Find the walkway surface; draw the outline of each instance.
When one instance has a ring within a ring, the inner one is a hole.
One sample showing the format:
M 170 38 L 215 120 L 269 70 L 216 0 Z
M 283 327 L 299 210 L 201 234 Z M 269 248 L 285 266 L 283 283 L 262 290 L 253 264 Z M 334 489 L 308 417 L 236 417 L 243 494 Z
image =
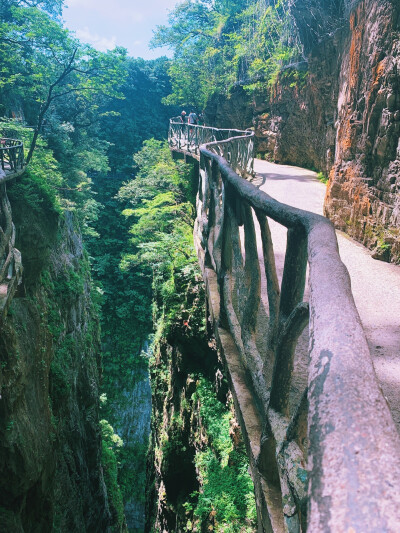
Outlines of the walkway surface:
M 376 372 L 384 394 L 389 404 L 395 422 L 400 432 L 400 267 L 373 259 L 370 251 L 341 232 L 337 231 L 340 255 L 349 272 L 355 301 L 369 344 Z M 255 160 L 254 166 L 256 173 L 253 183 L 280 202 L 323 215 L 323 204 L 326 186 L 318 181 L 314 172 L 293 166 L 278 165 L 260 160 Z M 273 221 L 270 222 L 278 273 L 281 277 L 286 244 L 286 229 Z

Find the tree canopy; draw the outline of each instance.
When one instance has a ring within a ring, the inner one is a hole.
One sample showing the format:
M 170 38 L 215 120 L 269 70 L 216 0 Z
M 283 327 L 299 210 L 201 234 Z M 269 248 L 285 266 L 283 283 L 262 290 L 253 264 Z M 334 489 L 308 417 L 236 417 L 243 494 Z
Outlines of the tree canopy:
M 174 56 L 169 69 L 173 92 L 164 100 L 169 103 L 191 105 L 203 110 L 212 93 L 218 93 L 226 95 L 236 83 L 251 87 L 261 81 L 272 84 L 281 68 L 300 57 L 301 51 L 289 13 L 289 0 L 251 0 L 230 2 L 223 0 L 186 0 L 177 5 L 170 15 L 168 25 L 159 26 L 152 42 L 153 47 L 168 46 L 173 50 Z
M 32 157 L 37 139 L 44 126 L 55 128 L 68 121 L 74 129 L 81 124 L 87 124 L 94 112 L 98 115 L 101 108 L 107 98 L 119 96 L 118 88 L 126 73 L 124 66 L 126 51 L 118 48 L 106 53 L 101 53 L 89 46 L 81 43 L 53 17 L 32 3 L 16 2 L 10 4 L 6 14 L 0 24 L 0 56 L 4 59 L 1 70 L 0 93 L 4 114 L 19 115 L 35 128 L 27 158 L 28 163 Z M 53 13 L 59 7 L 58 3 L 40 1 L 39 5 Z

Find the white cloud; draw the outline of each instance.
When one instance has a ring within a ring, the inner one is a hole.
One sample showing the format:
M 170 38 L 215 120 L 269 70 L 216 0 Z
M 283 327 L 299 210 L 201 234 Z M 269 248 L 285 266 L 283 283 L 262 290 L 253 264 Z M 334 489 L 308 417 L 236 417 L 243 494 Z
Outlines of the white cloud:
M 132 54 L 136 57 L 154 58 L 166 53 L 164 50 L 149 50 L 148 44 L 152 37 L 156 25 L 167 23 L 167 11 L 183 0 L 66 0 L 63 15 L 66 27 L 75 32 L 79 39 L 92 45 L 101 51 L 114 48 L 116 45 L 125 47 Z
M 78 7 L 81 12 L 86 11 L 90 11 L 94 17 L 101 17 L 106 20 L 111 20 L 119 22 L 127 22 L 138 23 L 143 21 L 144 17 L 150 14 L 150 13 L 146 7 L 136 7 L 131 5 L 123 0 L 118 0 L 111 4 L 106 0 L 68 0 L 66 3 L 66 8 L 77 9 Z M 68 11 L 64 11 L 64 15 L 68 18 Z
M 104 52 L 107 50 L 113 50 L 116 46 L 117 39 L 114 35 L 110 38 L 102 37 L 97 34 L 91 33 L 88 27 L 84 27 L 84 28 L 76 30 L 76 36 L 82 41 L 90 44 L 98 50 Z

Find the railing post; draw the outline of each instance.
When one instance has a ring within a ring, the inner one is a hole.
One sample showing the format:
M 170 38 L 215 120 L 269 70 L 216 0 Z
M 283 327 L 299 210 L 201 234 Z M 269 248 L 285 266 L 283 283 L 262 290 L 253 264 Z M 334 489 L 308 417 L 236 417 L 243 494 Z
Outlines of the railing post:
M 307 260 L 308 256 L 307 251 L 307 237 L 302 227 L 288 228 L 287 237 L 287 242 L 284 269 L 281 288 L 280 311 L 280 321 L 288 318 L 297 304 L 302 301 L 304 292 L 306 275 Z
M 302 227 L 298 226 L 293 228 L 289 228 L 287 234 L 287 245 L 281 291 L 278 323 L 280 330 L 278 334 L 269 406 L 284 415 L 288 416 L 290 387 L 293 368 L 294 356 L 298 338 L 307 324 L 309 315 L 308 304 L 301 304 L 303 299 L 305 283 L 307 262 L 307 237 Z

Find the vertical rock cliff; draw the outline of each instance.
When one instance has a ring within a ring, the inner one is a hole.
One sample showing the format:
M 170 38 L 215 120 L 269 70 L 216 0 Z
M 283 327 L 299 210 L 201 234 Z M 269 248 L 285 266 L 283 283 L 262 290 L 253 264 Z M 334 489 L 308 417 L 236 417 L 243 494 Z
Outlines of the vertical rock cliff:
M 350 9 L 348 29 L 341 54 L 336 126 L 336 152 L 326 198 L 325 211 L 336 225 L 374 250 L 375 258 L 396 260 L 400 259 L 400 103 L 400 4 L 387 0 L 362 0 Z
M 400 3 L 396 0 L 291 0 L 288 5 L 303 47 L 303 60 L 283 67 L 272 88 L 266 87 L 246 97 L 245 91 L 236 86 L 229 98 L 214 98 L 207 108 L 208 122 L 221 126 L 232 127 L 239 110 L 242 117 L 241 127 L 254 126 L 257 140 L 256 150 L 277 162 L 300 165 L 323 172 L 329 179 L 324 211 L 335 225 L 373 250 L 376 258 L 396 262 L 400 261 L 400 33 Z
M 304 48 L 308 66 L 308 75 L 302 87 L 287 87 L 284 82 L 278 82 L 271 103 L 272 114 L 276 116 L 274 160 L 305 165 L 322 171 L 329 176 L 325 205 L 325 212 L 335 225 L 372 249 L 377 259 L 400 261 L 400 150 L 399 146 L 400 124 L 400 4 L 394 0 L 325 0 L 319 3 L 312 0 L 293 0 L 291 7 Z
M 0 327 L 0 531 L 5 533 L 63 531 L 107 531 L 110 517 L 100 461 L 101 455 L 98 390 L 100 374 L 98 318 L 92 298 L 87 256 L 72 214 L 59 214 L 47 200 L 34 195 L 26 196 L 17 184 L 8 189 L 17 234 L 16 245 L 21 252 L 24 269 L 23 280 Z

